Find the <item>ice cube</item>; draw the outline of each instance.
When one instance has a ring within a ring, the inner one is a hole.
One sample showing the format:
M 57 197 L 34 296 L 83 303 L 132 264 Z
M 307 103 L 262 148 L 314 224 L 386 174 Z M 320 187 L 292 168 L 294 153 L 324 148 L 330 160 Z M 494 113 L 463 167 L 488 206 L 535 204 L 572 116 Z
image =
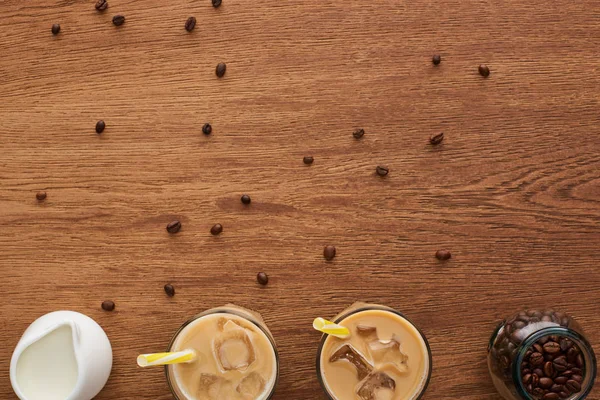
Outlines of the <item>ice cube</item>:
M 244 377 L 237 387 L 237 392 L 241 394 L 244 399 L 253 400 L 259 397 L 260 394 L 264 391 L 266 383 L 262 376 L 258 372 L 253 372 L 248 375 Z
M 336 352 L 332 354 L 329 361 L 334 362 L 344 360 L 350 363 L 355 366 L 359 380 L 363 379 L 372 371 L 372 366 L 365 360 L 363 356 L 350 345 L 346 344 L 339 348 Z
M 218 400 L 227 398 L 231 400 L 235 396 L 233 384 L 225 378 L 210 374 L 201 374 L 199 380 L 197 392 L 197 398 L 200 400 Z
M 383 372 L 379 371 L 374 371 L 368 375 L 365 379 L 358 384 L 358 388 L 356 392 L 358 396 L 361 400 L 377 400 L 392 399 L 396 387 L 395 382 L 390 376 Z
M 239 321 L 230 319 L 224 317 L 219 319 L 217 323 L 218 325 L 218 329 L 221 331 L 227 330 L 227 327 L 232 327 L 235 325 L 242 327 L 243 327 L 241 323 Z
M 241 371 L 245 371 L 256 359 L 254 347 L 246 329 L 229 320 L 223 326 L 223 331 L 216 336 L 213 346 L 215 355 L 223 371 L 236 370 Z
M 373 338 L 377 339 L 377 329 L 378 328 L 364 325 L 358 325 L 356 328 L 358 335 L 367 339 Z
M 367 345 L 368 355 L 373 361 L 376 366 L 380 367 L 384 365 L 389 365 L 394 367 L 398 373 L 402 373 L 408 371 L 408 355 L 403 352 L 402 353 L 400 339 L 395 335 L 389 340 L 379 340 L 376 328 L 370 328 L 367 330 L 364 326 L 362 329 L 362 335 L 365 339 Z M 356 330 L 361 334 L 360 325 Z

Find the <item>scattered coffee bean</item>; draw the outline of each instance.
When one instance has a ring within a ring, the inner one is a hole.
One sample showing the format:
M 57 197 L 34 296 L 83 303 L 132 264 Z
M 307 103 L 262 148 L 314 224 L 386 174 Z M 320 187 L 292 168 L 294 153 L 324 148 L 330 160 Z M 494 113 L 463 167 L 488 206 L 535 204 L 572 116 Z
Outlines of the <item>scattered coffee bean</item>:
M 44 201 L 47 197 L 47 193 L 43 191 L 36 193 L 36 199 L 39 201 Z
M 438 65 L 441 63 L 441 56 L 438 54 L 437 54 L 433 56 L 432 60 L 433 64 L 437 66 Z
M 97 121 L 95 129 L 97 134 L 101 134 L 104 131 L 105 127 L 106 126 L 104 121 L 102 120 L 98 120 L 100 121 Z
M 95 5 L 96 10 L 101 11 L 107 10 L 108 4 L 107 0 L 98 0 Z
M 212 132 L 212 127 L 210 123 L 205 123 L 202 128 L 202 130 L 203 134 L 208 135 L 210 135 Z
M 451 258 L 451 253 L 447 250 L 440 249 L 442 250 L 438 250 L 435 255 L 438 260 L 447 260 Z
M 222 0 L 212 0 L 212 3 L 213 7 L 217 8 L 222 5 Z
M 303 159 L 304 164 L 309 165 L 313 163 L 314 162 L 314 158 L 311 156 L 305 156 Z
M 359 139 L 363 137 L 365 133 L 364 129 L 358 129 L 353 132 L 353 136 L 355 139 Z
M 333 258 L 336 256 L 336 248 L 333 246 L 329 245 L 325 247 L 324 250 L 323 254 L 325 259 L 329 261 L 334 259 Z
M 210 233 L 213 235 L 219 235 L 223 230 L 223 226 L 220 224 L 216 224 L 211 228 Z
M 125 21 L 125 17 L 122 15 L 115 15 L 112 20 L 113 24 L 116 26 L 122 26 Z
M 196 18 L 192 16 L 188 18 L 185 23 L 185 27 L 186 31 L 190 32 L 195 28 L 196 22 Z
M 438 145 L 439 144 L 443 141 L 444 137 L 444 132 L 430 136 L 430 144 L 434 145 Z
M 166 284 L 165 286 L 164 284 L 164 290 L 166 294 L 170 297 L 173 297 L 175 294 L 175 290 L 174 286 L 170 284 Z
M 225 75 L 226 69 L 226 64 L 224 63 L 219 63 L 216 68 L 216 73 L 217 77 L 221 78 Z
M 386 167 L 382 166 L 377 166 L 376 169 L 377 176 L 378 175 L 382 177 L 388 175 L 389 171 L 390 170 Z
M 267 274 L 263 272 L 259 272 L 257 275 L 257 282 L 262 285 L 267 285 L 269 280 L 269 279 Z
M 249 205 L 251 203 L 251 199 L 249 195 L 245 194 L 244 193 L 241 197 L 241 202 L 246 205 Z
M 103 310 L 108 311 L 113 311 L 115 308 L 115 304 L 114 302 L 110 300 L 105 300 L 107 301 L 103 301 L 101 306 Z
M 60 31 L 61 28 L 59 24 L 53 24 L 51 30 L 53 35 L 57 35 Z
M 181 222 L 177 220 L 174 220 L 168 224 L 166 228 L 169 233 L 174 234 L 179 232 L 182 226 Z
M 478 68 L 480 75 L 487 78 L 490 74 L 490 72 L 489 68 L 485 65 L 481 64 Z

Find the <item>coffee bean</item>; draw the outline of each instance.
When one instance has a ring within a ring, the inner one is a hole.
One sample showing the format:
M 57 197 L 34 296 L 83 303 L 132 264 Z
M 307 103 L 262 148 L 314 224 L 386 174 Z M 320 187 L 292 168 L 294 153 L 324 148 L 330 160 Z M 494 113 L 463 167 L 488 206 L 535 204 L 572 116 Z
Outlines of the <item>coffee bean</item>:
M 537 352 L 542 353 L 544 352 L 543 348 L 540 344 L 536 343 L 532 346 Z
M 542 369 L 538 368 L 537 368 L 533 370 L 533 373 L 539 377 L 545 376 L 544 375 L 544 373 Z
M 382 166 L 377 166 L 376 169 L 376 173 L 380 176 L 382 177 L 388 175 L 389 171 L 390 170 L 386 167 Z
M 542 399 L 543 400 L 560 400 L 560 398 L 558 394 L 556 393 L 546 393 Z
M 554 383 L 552 379 L 548 377 L 543 377 L 539 379 L 539 387 L 545 389 L 547 389 L 551 387 Z
M 173 297 L 175 294 L 175 290 L 174 286 L 170 284 L 166 284 L 165 286 L 164 284 L 164 290 L 166 294 L 170 297 Z
M 554 370 L 553 365 L 551 361 L 547 361 L 544 365 L 543 371 L 544 369 L 544 375 L 548 377 L 552 377 L 554 373 Z
M 241 202 L 246 205 L 249 205 L 251 203 L 251 199 L 249 195 L 245 194 L 244 193 L 241 197 Z
M 564 385 L 555 384 L 551 386 L 550 390 L 553 392 L 558 393 L 564 390 Z
M 565 386 L 569 391 L 574 392 L 579 392 L 581 389 L 581 384 L 578 382 L 572 379 L 566 382 Z
M 485 65 L 481 64 L 478 68 L 480 75 L 487 78 L 490 74 L 490 72 L 489 68 Z
M 311 156 L 305 156 L 303 159 L 304 164 L 309 165 L 313 163 L 314 162 L 314 158 Z
M 545 353 L 544 356 L 545 361 L 552 361 L 555 357 L 555 355 L 549 353 Z
M 110 300 L 105 300 L 107 301 L 103 301 L 101 306 L 103 310 L 108 311 L 113 311 L 115 308 L 115 304 L 114 302 Z
M 353 132 L 353 136 L 355 139 L 359 139 L 363 137 L 365 133 L 364 129 L 358 129 Z
M 561 373 L 562 376 L 569 377 L 574 374 L 573 373 L 572 370 L 569 369 Z
M 543 322 L 551 322 L 552 320 L 551 316 L 544 315 L 541 320 Z
M 441 56 L 438 54 L 437 54 L 433 56 L 432 59 L 433 64 L 437 66 L 438 65 L 441 63 Z
M 567 362 L 565 356 L 559 356 L 553 360 L 553 366 L 555 370 L 559 372 L 566 371 L 567 369 Z
M 559 397 L 562 399 L 567 399 L 571 394 L 572 393 L 565 391 L 563 391 L 559 393 Z
M 546 392 L 546 391 L 538 387 L 539 388 L 534 388 L 532 391 L 533 395 L 538 396 L 536 397 L 541 398 Z
M 564 376 L 559 376 L 555 378 L 554 381 L 556 384 L 560 384 L 564 385 L 569 379 L 568 377 Z
M 447 250 L 441 249 L 436 252 L 435 256 L 437 259 L 442 261 L 447 260 L 451 258 L 451 253 Z
M 530 363 L 534 366 L 539 366 L 543 364 L 544 362 L 543 354 L 536 352 L 532 354 L 529 359 Z
M 561 319 L 561 326 L 566 327 L 568 327 L 569 323 L 570 322 L 568 316 L 567 318 L 566 316 Z
M 573 346 L 573 342 L 571 340 L 564 338 L 560 340 L 559 344 L 562 352 L 567 352 L 569 348 L 570 348 Z
M 560 347 L 559 343 L 552 341 L 550 341 L 543 345 L 543 348 L 546 353 L 552 354 L 556 354 L 560 352 Z
M 98 120 L 95 127 L 95 130 L 97 134 L 101 134 L 104 131 L 105 127 L 106 126 L 104 121 L 102 120 Z
M 267 274 L 263 272 L 259 272 L 257 275 L 257 280 L 259 284 L 263 285 L 267 285 L 269 280 L 268 276 Z
M 217 8 L 222 5 L 222 0 L 212 0 L 212 3 L 213 7 Z
M 580 368 L 582 368 L 584 365 L 584 360 L 582 355 L 580 354 L 579 354 L 576 359 L 576 365 Z
M 169 233 L 174 234 L 179 232 L 182 226 L 181 222 L 177 220 L 174 220 L 168 224 L 166 228 Z
M 540 377 L 536 374 L 533 374 L 531 379 L 531 383 L 532 387 L 537 387 L 539 382 Z
M 46 199 L 47 197 L 47 196 L 46 192 L 41 191 L 36 194 L 36 198 L 38 201 L 42 201 Z
M 580 383 L 583 381 L 583 377 L 580 375 L 572 375 L 571 378 L 573 380 Z
M 192 16 L 188 18 L 185 23 L 185 30 L 189 32 L 190 32 L 195 28 L 196 22 L 196 18 Z
M 61 28 L 59 24 L 53 24 L 51 30 L 53 35 L 57 35 L 60 31 Z
M 202 128 L 202 130 L 203 134 L 208 135 L 210 135 L 212 132 L 212 127 L 210 123 L 205 123 Z
M 433 145 L 437 145 L 441 143 L 443 141 L 444 137 L 444 132 L 430 136 L 430 143 Z
M 113 24 L 116 26 L 122 26 L 125 21 L 125 17 L 122 15 L 115 15 L 112 20 Z
M 559 343 L 560 339 L 561 338 L 557 335 L 551 335 L 550 337 L 549 335 L 549 340 L 554 342 Z
M 333 258 L 336 256 L 336 248 L 333 246 L 329 245 L 325 247 L 323 253 L 325 259 L 329 261 L 334 259 Z
M 574 374 L 580 375 L 583 372 L 582 369 L 575 367 L 576 368 L 571 368 L 571 370 L 573 373 Z
M 98 0 L 95 5 L 96 10 L 101 11 L 107 10 L 108 4 L 107 0 Z
M 520 329 L 526 326 L 526 323 L 522 321 L 515 321 L 512 325 L 514 328 L 519 329 Z
M 224 63 L 219 63 L 216 68 L 216 73 L 217 77 L 221 78 L 225 75 L 226 69 L 226 64 Z
M 529 384 L 531 382 L 532 376 L 531 374 L 527 374 L 523 376 L 522 380 L 524 384 Z
M 220 224 L 216 224 L 211 228 L 210 233 L 213 235 L 219 235 L 223 230 L 223 226 Z

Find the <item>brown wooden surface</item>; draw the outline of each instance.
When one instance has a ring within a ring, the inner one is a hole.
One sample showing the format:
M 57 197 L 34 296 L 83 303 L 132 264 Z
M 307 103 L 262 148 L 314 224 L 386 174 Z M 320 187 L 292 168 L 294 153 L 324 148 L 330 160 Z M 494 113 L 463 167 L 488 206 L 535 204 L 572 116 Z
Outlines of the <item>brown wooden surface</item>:
M 9 382 L 9 356 L 26 326 L 43 313 L 68 308 L 90 315 L 104 327 L 114 346 L 114 370 L 99 399 L 169 399 L 162 369 L 141 370 L 134 365 L 137 353 L 162 350 L 180 324 L 199 311 L 231 302 L 261 311 L 276 338 L 281 356 L 281 379 L 275 399 L 324 399 L 313 368 L 319 335 L 310 328 L 314 316 L 331 316 L 356 300 L 382 303 L 403 311 L 426 333 L 433 351 L 434 371 L 426 399 L 498 400 L 486 369 L 487 339 L 500 319 L 524 307 L 552 307 L 572 313 L 585 328 L 593 345 L 600 350 L 600 274 L 597 263 L 600 244 L 600 83 L 598 49 L 600 4 L 596 1 L 489 1 L 225 0 L 221 9 L 213 10 L 209 0 L 138 1 L 110 0 L 106 13 L 96 13 L 93 0 L 0 1 L 0 263 L 3 299 L 0 313 L 0 399 L 14 399 Z M 181 233 L 169 236 L 164 226 L 176 217 L 184 223 Z M 445 132 L 444 144 L 434 149 L 427 143 L 430 133 Z M 326 244 L 336 245 L 339 256 L 327 263 L 321 254 Z M 433 257 L 439 247 L 451 250 L 452 260 L 442 264 Z M 265 270 L 272 279 L 266 289 L 256 284 L 255 274 Z M 99 304 L 107 298 L 116 301 L 116 312 L 102 312 Z M 218 62 L 227 62 L 226 78 L 217 79 L 213 71 Z M 384 180 L 373 173 L 377 164 L 388 165 L 391 172 Z M 182 27 L 190 14 L 199 20 L 191 35 Z M 109 22 L 117 12 L 126 16 L 127 22 L 118 29 Z M 161 288 L 170 281 L 177 289 L 175 298 L 167 298 Z M 484 80 L 476 71 L 481 62 L 490 66 L 491 76 Z M 213 238 L 208 230 L 216 222 L 223 224 L 224 234 Z M 213 136 L 203 137 L 200 128 L 207 120 L 213 124 Z M 101 137 L 93 132 L 98 118 L 108 125 Z M 249 208 L 239 203 L 242 192 L 253 196 Z M 351 136 L 357 126 L 368 132 L 361 141 Z M 443 64 L 434 68 L 430 57 L 439 51 Z M 34 195 L 46 189 L 48 199 L 40 205 Z M 53 38 L 51 24 L 61 23 L 62 33 Z M 312 167 L 301 163 L 304 155 L 316 157 Z M 599 388 L 589 398 L 600 399 Z

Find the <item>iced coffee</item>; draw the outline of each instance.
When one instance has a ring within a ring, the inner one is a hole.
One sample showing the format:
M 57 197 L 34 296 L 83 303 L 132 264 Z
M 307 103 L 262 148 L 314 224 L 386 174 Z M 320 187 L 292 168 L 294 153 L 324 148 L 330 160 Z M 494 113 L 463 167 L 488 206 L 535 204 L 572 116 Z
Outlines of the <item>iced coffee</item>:
M 349 329 L 350 337 L 343 339 L 329 335 L 324 335 L 317 357 L 317 369 L 322 387 L 332 400 L 412 400 L 419 399 L 425 391 L 431 372 L 431 354 L 425 337 L 411 322 L 395 310 L 383 306 L 358 303 L 335 318 L 334 322 Z
M 278 376 L 278 356 L 273 338 L 259 315 L 251 311 L 234 306 L 226 306 L 220 308 L 209 310 L 195 317 L 182 326 L 173 339 L 167 351 L 174 352 L 192 349 L 196 352 L 196 359 L 193 363 L 169 365 L 165 367 L 168 381 L 175 398 L 181 400 L 263 400 L 270 399 L 274 391 Z

